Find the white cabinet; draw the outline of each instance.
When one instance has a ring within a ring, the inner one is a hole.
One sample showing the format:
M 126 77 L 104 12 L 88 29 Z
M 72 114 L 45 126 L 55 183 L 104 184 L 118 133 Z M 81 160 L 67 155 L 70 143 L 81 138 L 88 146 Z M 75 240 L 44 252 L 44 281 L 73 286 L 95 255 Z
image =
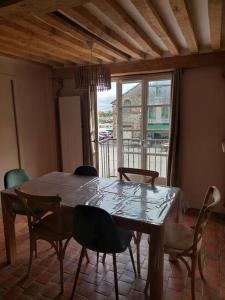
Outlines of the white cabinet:
M 81 121 L 80 100 L 80 96 L 65 96 L 59 98 L 60 126 L 61 146 L 62 158 L 62 163 L 63 171 L 68 172 L 73 172 L 76 167 L 83 164 L 82 147 L 82 134 Z

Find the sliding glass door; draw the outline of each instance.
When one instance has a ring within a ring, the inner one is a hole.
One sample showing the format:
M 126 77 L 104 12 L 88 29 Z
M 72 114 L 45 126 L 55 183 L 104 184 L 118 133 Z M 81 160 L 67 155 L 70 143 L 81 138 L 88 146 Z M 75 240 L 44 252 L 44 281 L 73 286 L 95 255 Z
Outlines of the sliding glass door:
M 108 98 L 111 92 L 114 98 L 111 102 L 111 112 L 107 114 L 111 116 L 111 124 L 107 126 L 111 129 L 111 136 L 106 134 L 107 138 L 101 140 L 101 148 L 107 149 L 106 153 L 102 152 L 100 166 L 107 160 L 107 172 L 102 172 L 102 176 L 116 176 L 118 166 L 156 170 L 160 173 L 161 183 L 164 183 L 166 179 L 170 129 L 170 115 L 171 93 L 171 74 L 162 74 L 158 76 L 151 75 L 147 76 L 141 76 L 134 78 L 120 78 L 115 80 L 113 84 L 114 90 L 108 93 Z M 101 133 L 102 122 L 99 117 L 99 128 Z M 98 107 L 99 115 L 103 114 L 99 110 L 100 105 Z M 101 104 L 98 96 L 98 104 Z M 108 152 L 108 158 L 106 157 Z

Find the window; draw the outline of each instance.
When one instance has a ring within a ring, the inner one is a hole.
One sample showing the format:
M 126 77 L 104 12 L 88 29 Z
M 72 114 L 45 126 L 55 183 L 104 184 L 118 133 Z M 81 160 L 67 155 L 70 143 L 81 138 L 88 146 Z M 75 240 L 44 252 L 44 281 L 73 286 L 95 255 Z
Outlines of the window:
M 161 119 L 166 120 L 168 120 L 169 116 L 169 107 L 167 106 L 163 106 L 161 109 Z
M 105 129 L 110 120 L 112 129 L 108 139 L 99 140 L 99 164 L 100 176 L 117 176 L 117 168 L 119 166 L 157 170 L 160 175 L 160 183 L 166 183 L 168 153 L 170 130 L 170 117 L 171 77 L 171 73 L 160 74 L 137 76 L 132 76 L 116 79 L 114 89 L 101 96 L 103 92 L 98 92 L 99 121 Z M 113 108 L 109 109 L 109 103 Z M 108 117 L 109 110 L 112 112 Z
M 155 120 L 156 118 L 156 107 L 149 107 L 149 120 L 151 123 L 151 120 Z
M 124 106 L 131 106 L 131 100 L 129 99 L 125 99 L 124 102 Z

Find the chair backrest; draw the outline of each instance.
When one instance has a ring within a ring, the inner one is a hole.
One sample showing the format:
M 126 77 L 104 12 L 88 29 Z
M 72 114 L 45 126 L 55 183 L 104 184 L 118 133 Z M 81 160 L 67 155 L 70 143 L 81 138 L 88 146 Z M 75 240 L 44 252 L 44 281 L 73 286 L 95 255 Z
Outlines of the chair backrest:
M 96 177 L 98 176 L 98 172 L 97 172 L 96 168 L 95 168 L 92 166 L 86 165 L 81 166 L 77 167 L 75 171 L 74 170 L 74 175 L 87 176 L 96 176 Z
M 32 232 L 33 227 L 37 224 L 43 224 L 44 227 L 48 230 L 59 235 L 62 233 L 61 207 L 60 205 L 61 199 L 59 196 L 43 196 L 27 194 L 19 189 L 15 189 L 15 192 L 18 197 L 18 198 L 25 209 L 28 220 L 29 231 Z M 55 214 L 56 216 L 56 224 L 50 224 L 45 222 L 44 217 L 48 214 Z M 41 209 L 42 213 L 40 214 L 35 213 L 35 212 L 34 208 L 37 207 Z
M 77 205 L 74 210 L 74 225 L 73 234 L 76 241 L 86 248 L 94 251 L 98 251 L 104 253 L 113 253 L 117 251 L 121 248 L 121 243 L 117 231 L 117 227 L 111 215 L 101 208 L 83 205 Z
M 5 189 L 6 189 L 17 186 L 25 182 L 30 180 L 30 178 L 24 169 L 13 169 L 9 171 L 4 175 L 4 183 Z
M 204 199 L 202 207 L 200 211 L 195 225 L 195 229 L 193 245 L 194 248 L 197 248 L 200 241 L 201 243 L 202 239 L 202 238 L 212 210 L 220 201 L 221 200 L 221 196 L 220 192 L 217 187 L 213 186 L 210 186 L 207 191 Z
M 119 167 L 118 170 L 120 178 L 120 180 L 123 180 L 124 177 L 127 181 L 132 181 L 128 176 L 127 174 L 139 175 L 145 177 L 145 179 L 143 182 L 144 183 L 149 183 L 153 185 L 154 185 L 155 180 L 159 175 L 160 174 L 156 171 L 147 170 L 143 169 L 131 168 Z M 146 177 L 147 177 L 149 178 L 146 179 Z

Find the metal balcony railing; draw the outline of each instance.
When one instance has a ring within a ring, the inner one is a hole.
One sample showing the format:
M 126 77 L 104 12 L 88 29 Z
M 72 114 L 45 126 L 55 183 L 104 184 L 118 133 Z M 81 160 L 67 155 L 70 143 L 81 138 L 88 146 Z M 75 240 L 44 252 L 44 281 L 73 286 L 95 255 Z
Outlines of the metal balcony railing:
M 118 143 L 117 139 L 107 138 L 99 142 L 99 173 L 101 177 L 117 177 L 118 161 L 120 161 L 120 165 L 125 167 L 138 168 L 142 168 L 143 158 L 145 158 L 145 167 L 148 169 L 155 170 L 159 172 L 159 176 L 166 179 L 167 169 L 168 153 L 169 143 L 168 139 L 152 139 L 150 138 L 144 141 L 140 141 L 139 139 L 123 139 L 121 145 L 118 158 Z

